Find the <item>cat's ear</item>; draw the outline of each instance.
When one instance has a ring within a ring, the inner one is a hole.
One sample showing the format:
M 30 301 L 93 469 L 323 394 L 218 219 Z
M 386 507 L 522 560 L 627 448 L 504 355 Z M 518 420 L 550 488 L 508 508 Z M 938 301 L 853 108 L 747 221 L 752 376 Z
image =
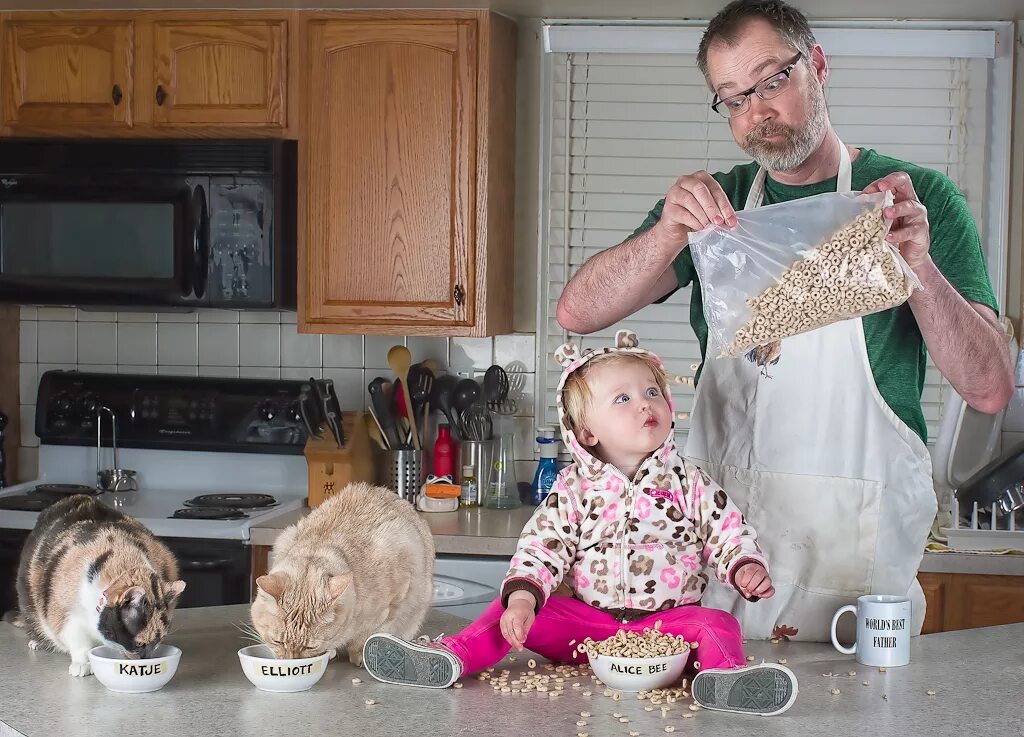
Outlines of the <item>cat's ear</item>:
M 288 582 L 288 577 L 282 573 L 270 573 L 263 576 L 258 577 L 256 581 L 258 591 L 261 595 L 268 596 L 280 604 L 285 589 Z
M 176 580 L 169 584 L 166 590 L 165 595 L 168 600 L 172 600 L 179 596 L 184 590 L 187 584 L 182 580 Z
M 119 616 L 126 629 L 134 636 L 142 627 L 145 611 L 145 590 L 140 586 L 135 586 L 127 589 L 122 593 L 119 606 Z
M 331 599 L 336 600 L 341 597 L 350 586 L 352 581 L 352 574 L 344 574 L 346 575 L 333 576 L 328 579 L 328 594 Z

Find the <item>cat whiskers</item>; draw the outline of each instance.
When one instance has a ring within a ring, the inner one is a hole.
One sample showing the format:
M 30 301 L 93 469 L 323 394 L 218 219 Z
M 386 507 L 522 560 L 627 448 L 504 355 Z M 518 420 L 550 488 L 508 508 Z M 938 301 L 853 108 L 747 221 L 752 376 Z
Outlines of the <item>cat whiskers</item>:
M 250 641 L 254 644 L 268 645 L 267 644 L 258 632 L 251 624 L 244 622 L 235 623 L 235 625 L 241 634 L 244 640 Z

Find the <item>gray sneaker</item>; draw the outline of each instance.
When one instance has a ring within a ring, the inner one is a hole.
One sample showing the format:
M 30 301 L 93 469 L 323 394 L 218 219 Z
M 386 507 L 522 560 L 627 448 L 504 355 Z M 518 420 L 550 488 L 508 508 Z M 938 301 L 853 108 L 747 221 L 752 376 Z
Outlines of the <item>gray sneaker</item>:
M 364 666 L 369 674 L 378 680 L 387 683 L 434 688 L 445 688 L 450 686 L 461 676 L 462 665 L 458 658 L 441 644 L 429 642 L 410 642 L 382 632 L 368 638 L 363 649 Z
M 798 691 L 798 683 L 795 674 L 783 665 L 763 663 L 734 669 L 710 669 L 698 672 L 691 685 L 691 692 L 696 703 L 707 709 L 768 716 L 780 714 L 789 709 L 795 701 Z

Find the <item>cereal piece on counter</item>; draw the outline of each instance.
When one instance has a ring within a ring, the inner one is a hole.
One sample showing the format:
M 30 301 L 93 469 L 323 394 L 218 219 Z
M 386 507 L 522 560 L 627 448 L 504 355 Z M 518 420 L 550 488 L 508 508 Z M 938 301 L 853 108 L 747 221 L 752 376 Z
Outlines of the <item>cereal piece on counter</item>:
M 374 699 L 366 699 L 364 703 L 369 706 L 371 706 L 375 704 L 376 703 Z
M 880 672 L 886 672 L 886 668 L 884 667 L 879 667 L 878 670 Z
M 353 685 L 357 685 L 362 683 L 361 679 L 357 678 L 352 678 L 351 681 Z
M 838 695 L 841 693 L 840 689 L 836 688 L 832 688 L 831 690 L 831 694 L 834 695 Z
M 751 662 L 755 660 L 755 656 L 751 655 L 746 658 L 748 662 Z
M 701 709 L 700 705 L 694 703 L 689 705 L 689 710 L 695 712 Z
M 929 690 L 926 692 L 927 696 L 932 697 L 936 696 L 937 692 L 933 690 Z
M 854 677 L 858 674 L 857 673 L 856 671 L 849 671 L 847 676 Z
M 788 662 L 786 658 L 780 658 L 779 660 L 778 658 L 778 663 L 781 664 L 785 665 Z
M 670 733 L 675 731 L 675 727 L 671 725 L 667 725 L 663 728 L 665 732 Z

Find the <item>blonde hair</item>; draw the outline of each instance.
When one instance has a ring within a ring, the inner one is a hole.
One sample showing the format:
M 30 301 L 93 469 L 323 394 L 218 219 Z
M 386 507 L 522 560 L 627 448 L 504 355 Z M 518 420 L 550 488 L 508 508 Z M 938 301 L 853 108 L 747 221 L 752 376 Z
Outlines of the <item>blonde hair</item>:
M 667 375 L 663 367 L 653 354 L 613 351 L 595 356 L 568 376 L 562 390 L 562 400 L 567 425 L 574 435 L 577 435 L 585 420 L 587 407 L 592 399 L 592 394 L 586 380 L 588 374 L 595 365 L 619 365 L 631 363 L 641 363 L 650 369 L 664 396 L 668 397 L 667 382 Z

